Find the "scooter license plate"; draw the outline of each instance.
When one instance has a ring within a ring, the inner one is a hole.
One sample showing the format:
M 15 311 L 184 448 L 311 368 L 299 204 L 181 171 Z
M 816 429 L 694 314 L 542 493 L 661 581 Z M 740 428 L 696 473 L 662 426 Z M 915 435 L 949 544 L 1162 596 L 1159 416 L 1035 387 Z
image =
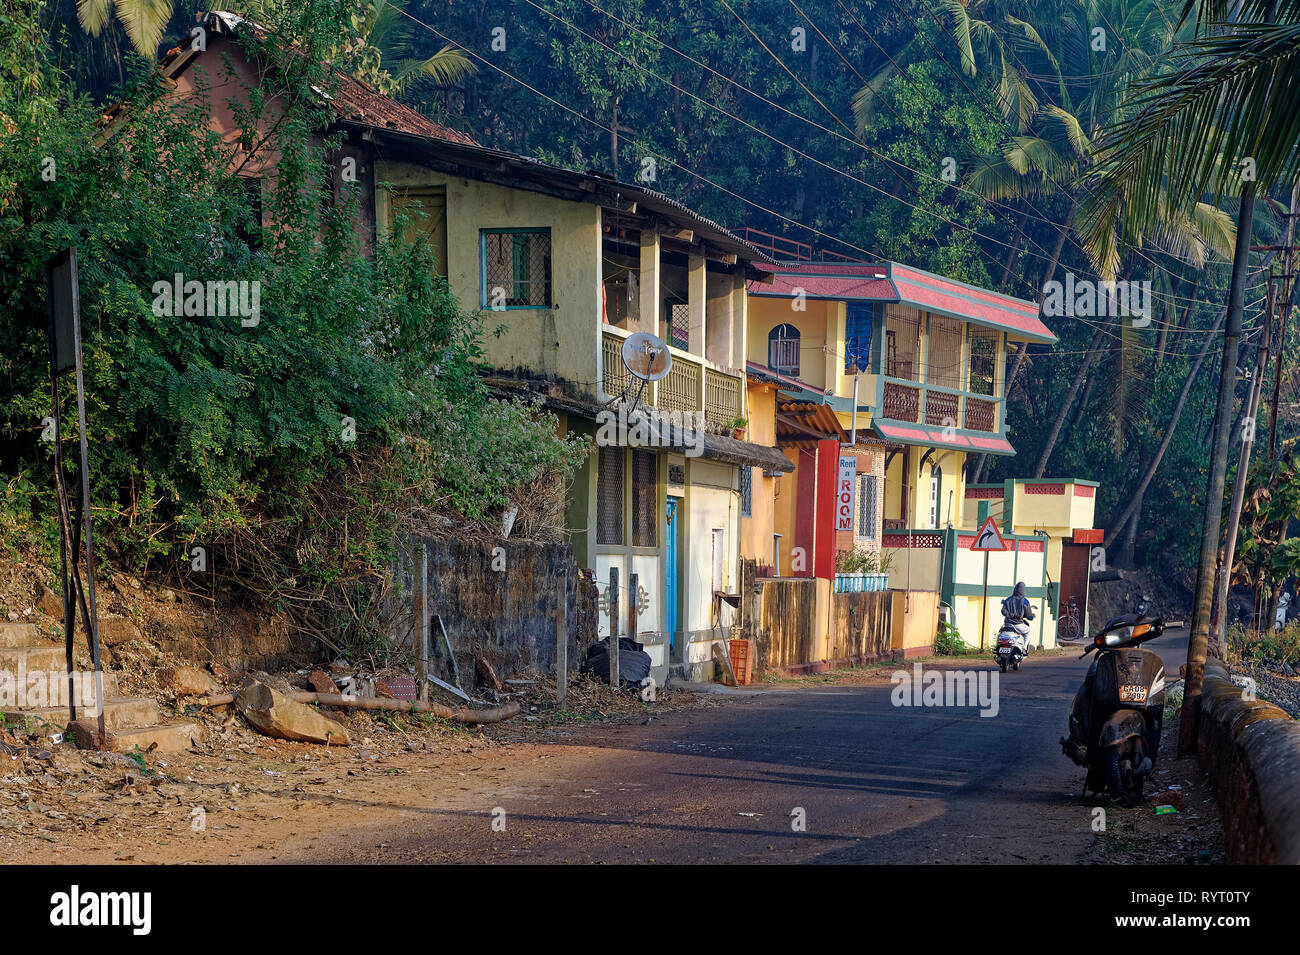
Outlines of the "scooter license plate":
M 1123 685 L 1119 687 L 1119 700 L 1122 702 L 1145 702 L 1148 694 L 1148 687 L 1141 685 Z
M 1008 646 L 1000 646 L 997 650 L 997 654 L 1009 654 L 1012 652 L 1012 648 Z

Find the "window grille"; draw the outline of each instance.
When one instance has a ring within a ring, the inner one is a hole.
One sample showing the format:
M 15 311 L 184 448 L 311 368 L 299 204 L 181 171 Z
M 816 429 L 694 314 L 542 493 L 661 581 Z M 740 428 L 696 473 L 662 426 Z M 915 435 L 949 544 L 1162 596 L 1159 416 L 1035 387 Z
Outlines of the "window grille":
M 549 230 L 520 230 L 516 231 L 486 231 L 482 233 L 484 278 L 482 307 L 490 308 L 496 306 L 527 308 L 551 307 L 551 238 Z
M 797 376 L 800 369 L 800 332 L 791 324 L 781 324 L 772 329 L 769 335 L 769 368 L 780 373 Z
M 597 543 L 604 545 L 621 545 L 624 541 L 624 449 L 620 447 L 601 447 L 599 451 L 598 470 L 597 531 Z
M 995 395 L 995 381 L 998 338 L 996 333 L 972 330 L 970 345 L 971 351 L 970 359 L 969 392 L 989 396 Z
M 632 454 L 632 542 L 634 546 L 647 547 L 657 547 L 658 513 L 657 455 L 654 451 L 634 450 Z
M 873 539 L 877 538 L 877 512 L 878 476 L 874 474 L 861 474 L 859 478 L 858 509 L 858 537 Z
M 751 467 L 741 467 L 740 472 L 740 496 L 741 516 L 747 518 L 752 517 L 753 477 Z

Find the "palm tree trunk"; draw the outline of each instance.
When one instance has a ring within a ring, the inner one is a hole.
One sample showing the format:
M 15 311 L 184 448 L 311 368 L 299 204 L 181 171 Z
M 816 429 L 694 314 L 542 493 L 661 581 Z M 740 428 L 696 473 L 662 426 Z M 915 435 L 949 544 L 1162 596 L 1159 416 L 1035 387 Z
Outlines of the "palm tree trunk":
M 1033 478 L 1042 478 L 1046 467 L 1070 409 L 1088 371 L 1099 351 L 1102 339 L 1106 332 L 1106 326 L 1099 323 L 1088 350 L 1059 409 L 1033 474 Z
M 1027 209 L 1022 212 L 1019 222 L 1016 227 L 1016 233 L 1010 246 L 1008 254 L 1004 263 L 1004 267 L 999 284 L 1001 288 L 1005 288 L 1010 277 L 1011 272 L 1020 249 L 1021 243 L 1024 238 L 1024 228 L 1028 215 Z
M 1222 647 L 1226 621 L 1223 611 L 1231 584 L 1233 563 L 1235 558 L 1235 546 L 1240 527 L 1240 520 L 1254 437 L 1254 433 L 1268 351 L 1260 351 L 1252 386 L 1245 403 L 1247 408 L 1241 431 L 1242 438 L 1236 473 L 1223 544 L 1223 554 L 1217 586 L 1217 601 L 1220 611 L 1212 638 Z
M 1210 615 L 1212 609 L 1215 563 L 1223 505 L 1229 437 L 1244 309 L 1244 299 L 1255 202 L 1255 182 L 1245 182 L 1241 197 L 1230 285 L 1218 397 L 1213 435 L 1194 604 L 1185 675 L 1184 701 L 1180 713 L 1178 756 L 1188 755 L 1195 750 L 1198 733 L 1204 670 L 1208 647 Z
M 1220 326 L 1227 312 L 1226 306 L 1216 319 L 1214 324 L 1204 337 L 1202 345 L 1176 400 L 1164 437 L 1127 507 L 1115 522 L 1110 538 L 1104 541 L 1104 547 L 1109 548 L 1128 521 L 1135 520 L 1140 511 L 1141 501 L 1171 443 L 1191 389 L 1207 353 L 1214 334 Z

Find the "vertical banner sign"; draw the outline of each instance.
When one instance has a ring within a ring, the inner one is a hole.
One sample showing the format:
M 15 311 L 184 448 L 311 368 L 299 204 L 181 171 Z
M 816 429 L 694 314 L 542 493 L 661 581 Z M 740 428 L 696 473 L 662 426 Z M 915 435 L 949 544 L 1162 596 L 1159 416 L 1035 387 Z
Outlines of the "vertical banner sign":
M 853 532 L 854 528 L 855 504 L 855 492 L 857 469 L 857 457 L 843 454 L 839 459 L 836 499 L 836 530 Z

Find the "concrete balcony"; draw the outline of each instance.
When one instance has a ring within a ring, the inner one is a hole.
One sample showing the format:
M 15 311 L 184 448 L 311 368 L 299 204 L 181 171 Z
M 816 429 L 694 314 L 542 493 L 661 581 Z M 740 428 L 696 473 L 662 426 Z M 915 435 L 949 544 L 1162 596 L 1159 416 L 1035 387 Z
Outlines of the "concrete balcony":
M 669 374 L 659 382 L 647 383 L 642 396 L 643 402 L 665 412 L 697 413 L 703 410 L 709 429 L 720 432 L 732 420 L 743 415 L 743 377 L 684 350 L 669 346 L 672 362 Z M 608 397 L 617 397 L 630 387 L 634 393 L 636 386 L 620 359 L 622 344 L 631 333 L 618 328 L 606 326 L 602 332 L 602 389 Z

